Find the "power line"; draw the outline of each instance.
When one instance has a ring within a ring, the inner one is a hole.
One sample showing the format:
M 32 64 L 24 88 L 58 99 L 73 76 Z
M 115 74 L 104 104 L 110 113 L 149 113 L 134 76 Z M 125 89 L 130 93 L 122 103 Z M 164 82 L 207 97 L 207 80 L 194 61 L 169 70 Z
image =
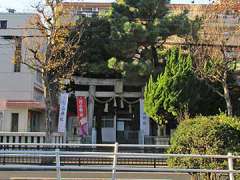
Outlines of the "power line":
M 46 38 L 50 36 L 36 35 L 0 35 L 0 37 L 4 38 L 2 39 L 6 38 L 10 37 L 10 38 L 14 39 L 14 37 L 20 37 L 24 38 L 33 37 L 31 38 L 38 37 L 42 37 Z
M 46 30 L 42 28 L 43 29 L 39 28 L 35 28 L 21 27 L 9 27 L 5 29 L 0 29 L 1 30 L 39 30 L 37 31 Z M 72 30 L 73 31 L 77 31 L 78 26 L 67 26 L 63 27 L 57 27 L 59 28 L 63 28 L 72 27 L 71 31 Z M 102 32 L 104 31 L 96 30 L 83 30 L 83 34 L 85 32 Z M 202 34 L 219 35 L 221 34 L 221 35 L 225 33 L 225 32 L 221 33 L 201 33 Z M 160 31 L 154 30 L 154 32 L 162 32 Z M 229 31 L 231 30 L 227 31 L 228 32 L 234 32 L 234 30 Z M 210 26 L 206 26 L 210 28 L 212 27 Z M 236 34 L 240 34 L 240 32 L 238 33 L 234 33 Z M 237 24 L 234 25 L 237 27 Z M 91 28 L 91 26 L 88 27 Z M 7 34 L 6 36 L 8 36 Z M 213 28 L 214 30 L 214 27 Z
M 7 44 L 0 44 L 0 46 L 8 46 L 16 44 L 14 43 L 11 43 Z
M 193 46 L 214 47 L 219 47 L 223 46 L 221 44 L 203 43 L 196 43 L 178 42 L 166 42 L 163 44 L 170 45 L 188 45 Z M 111 39 L 110 35 L 109 37 L 105 38 L 95 38 L 88 40 L 81 40 L 80 43 L 82 42 L 86 42 L 94 40 L 103 40 L 111 42 L 123 42 L 127 39 Z M 39 37 L 46 38 L 50 36 L 33 35 L 25 35 L 20 37 L 26 38 L 30 37 L 35 38 Z M 239 48 L 240 46 L 240 45 L 224 45 L 224 47 L 233 48 Z M 222 35 L 224 34 L 216 33 L 202 33 L 200 34 L 209 35 Z M 7 44 L 0 44 L 2 46 L 7 46 L 12 45 L 15 43 L 11 43 Z M 17 36 L 13 36 L 5 35 L 7 36 L 0 35 L 0 37 L 11 37 L 13 38 Z M 101 31 L 88 31 L 91 32 L 103 32 Z M 238 33 L 239 34 L 240 36 L 240 33 Z M 235 35 L 237 35 L 236 33 Z
M 14 39 L 14 37 L 21 37 L 25 38 L 30 37 L 34 38 L 35 37 L 40 37 L 47 38 L 51 36 L 49 35 L 0 35 L 0 37 L 6 38 L 8 37 Z M 231 34 L 232 38 L 234 36 L 238 36 L 236 35 L 240 36 L 240 32 L 226 31 L 228 32 L 218 33 L 210 33 L 200 32 L 197 34 L 205 35 L 220 36 L 220 35 L 225 36 L 225 33 L 233 33 Z M 90 31 L 85 31 L 82 33 L 86 32 L 90 32 L 95 33 L 99 32 L 100 33 L 104 31 L 99 31 L 93 30 L 95 31 L 88 30 Z M 152 32 L 159 33 L 162 31 L 149 31 Z M 63 36 L 66 38 L 69 36 Z M 57 36 L 60 37 L 62 36 Z M 102 39 L 104 39 L 103 37 Z M 116 40 L 118 40 L 117 38 Z M 115 41 L 114 39 L 113 41 Z M 226 36 L 227 38 L 227 35 Z
M 26 29 L 32 30 L 30 29 L 35 30 L 40 30 L 40 28 L 30 27 L 8 27 L 4 29 L 0 29 L 3 30 L 28 30 Z
M 188 46 L 209 47 L 221 47 L 223 46 L 227 48 L 231 48 L 235 49 L 236 48 L 240 48 L 240 45 L 225 45 L 219 44 L 203 43 L 199 43 L 183 42 L 166 42 L 162 45 L 173 45 Z M 109 39 L 109 42 L 124 42 L 123 40 L 117 39 Z M 94 40 L 106 40 L 108 39 L 100 38 L 98 38 L 96 39 Z M 80 43 L 83 42 L 88 42 L 88 40 L 84 40 L 80 41 Z M 8 44 L 0 44 L 2 46 L 8 46 Z M 11 45 L 10 43 L 9 45 Z
M 193 46 L 212 47 L 221 47 L 223 46 L 227 48 L 240 48 L 240 45 L 224 45 L 218 44 L 202 43 L 186 43 L 188 42 L 184 43 L 171 42 L 167 42 L 164 44 L 169 45 L 180 45 Z

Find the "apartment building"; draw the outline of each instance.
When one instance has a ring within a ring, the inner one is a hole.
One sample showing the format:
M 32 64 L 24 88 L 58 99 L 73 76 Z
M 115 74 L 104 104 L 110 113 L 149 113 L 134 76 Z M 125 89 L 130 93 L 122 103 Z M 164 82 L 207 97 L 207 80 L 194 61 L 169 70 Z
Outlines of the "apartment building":
M 44 110 L 45 106 L 43 96 L 43 90 L 40 71 L 35 71 L 20 63 L 20 61 L 26 61 L 31 58 L 31 54 L 28 50 L 29 44 L 33 44 L 32 40 L 35 36 L 40 34 L 30 23 L 35 14 L 25 13 L 18 13 L 10 12 L 8 13 L 0 13 L 0 131 L 15 132 L 37 132 L 44 131 Z
M 79 16 L 81 16 L 90 17 L 99 15 L 101 12 L 105 12 L 109 10 L 111 8 L 112 4 L 113 3 L 85 2 L 65 2 L 61 4 L 61 8 L 65 10 L 66 12 L 70 13 L 71 20 L 77 20 Z M 183 12 L 183 11 L 187 9 L 189 18 L 192 19 L 198 16 L 206 15 L 207 12 L 209 15 L 208 9 L 213 5 L 203 4 L 169 4 L 168 6 L 170 10 L 171 13 L 176 14 Z M 240 7 L 240 5 L 234 9 L 230 12 L 228 12 L 224 14 L 218 14 L 218 19 L 208 23 L 207 26 L 212 26 L 212 27 L 221 25 L 224 26 L 225 30 L 226 30 L 225 35 L 226 33 L 231 31 L 233 27 L 240 23 L 240 17 L 233 12 L 239 11 Z M 236 34 L 231 34 L 230 40 L 228 40 L 228 45 L 236 46 L 240 46 L 240 41 L 238 40 L 240 35 L 239 33 L 234 33 Z M 233 52 L 229 52 L 228 55 L 231 56 L 233 55 Z
M 99 15 L 99 13 L 107 11 L 111 8 L 112 4 L 111 3 L 107 3 L 91 2 L 65 2 L 61 4 L 61 6 L 62 8 L 69 11 L 70 10 L 72 16 L 76 17 L 78 16 L 91 17 Z
M 189 13 L 189 18 L 193 18 L 197 16 L 208 15 L 209 19 L 203 25 L 204 32 L 200 31 L 199 33 L 201 38 L 199 44 L 203 38 L 202 44 L 209 44 L 215 46 L 225 46 L 225 55 L 229 60 L 236 59 L 240 59 L 240 33 L 239 28 L 240 22 L 240 18 L 239 14 L 240 10 L 240 3 L 233 8 L 224 12 L 218 12 L 217 15 L 215 11 L 211 12 L 212 9 L 214 9 L 212 5 L 199 5 L 173 4 L 170 6 L 173 13 L 178 13 L 188 9 Z M 234 74 L 234 77 L 236 81 L 238 86 L 240 86 L 240 64 L 238 61 L 236 64 L 236 70 Z

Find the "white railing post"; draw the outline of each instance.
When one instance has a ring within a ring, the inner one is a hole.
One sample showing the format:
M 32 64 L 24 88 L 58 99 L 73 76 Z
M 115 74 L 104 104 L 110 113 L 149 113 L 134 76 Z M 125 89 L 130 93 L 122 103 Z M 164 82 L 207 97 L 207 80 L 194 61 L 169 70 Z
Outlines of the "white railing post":
M 57 149 L 55 150 L 56 156 L 56 166 L 57 176 L 57 180 L 61 180 L 61 170 L 60 157 L 60 153 L 59 149 Z
M 118 156 L 117 158 L 118 148 L 118 143 L 116 142 L 114 146 L 113 160 L 112 173 L 112 180 L 116 180 L 116 174 L 117 160 Z
M 228 167 L 230 171 L 233 171 L 234 170 L 233 165 L 233 159 L 232 155 L 233 157 L 232 153 L 228 153 L 228 157 L 229 155 L 228 160 Z M 229 172 L 229 178 L 230 180 L 234 180 L 234 173 L 233 172 Z

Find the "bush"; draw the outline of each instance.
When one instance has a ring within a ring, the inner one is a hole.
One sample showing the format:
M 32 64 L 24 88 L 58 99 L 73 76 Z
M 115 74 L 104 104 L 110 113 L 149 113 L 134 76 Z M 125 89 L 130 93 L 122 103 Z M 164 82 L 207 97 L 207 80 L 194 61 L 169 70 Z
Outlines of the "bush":
M 236 118 L 230 117 L 225 116 L 227 115 L 220 115 L 218 116 L 202 116 L 191 119 L 185 120 L 181 122 L 171 139 L 171 145 L 169 149 L 168 148 L 168 153 L 185 154 L 205 154 L 214 155 L 218 154 L 225 155 L 229 152 L 234 153 L 240 153 L 240 120 Z M 168 163 L 170 167 L 192 168 L 211 169 L 222 169 L 227 168 L 227 160 L 215 159 L 210 158 L 206 159 L 200 158 L 169 158 Z M 216 176 L 212 174 L 205 174 L 204 179 L 216 179 Z

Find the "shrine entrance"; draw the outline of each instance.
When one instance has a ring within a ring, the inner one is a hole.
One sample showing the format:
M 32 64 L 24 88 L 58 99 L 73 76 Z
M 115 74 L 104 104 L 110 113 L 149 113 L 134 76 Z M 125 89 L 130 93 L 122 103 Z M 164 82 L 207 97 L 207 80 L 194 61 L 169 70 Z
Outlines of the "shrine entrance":
M 136 144 L 140 142 L 140 117 L 139 113 L 140 99 L 143 98 L 142 87 L 145 85 L 140 82 L 129 82 L 119 79 L 99 79 L 76 77 L 75 80 L 75 84 L 77 84 L 75 91 L 75 96 L 83 96 L 87 98 L 88 104 L 88 133 L 91 138 L 91 143 L 113 143 L 117 142 L 122 143 Z
M 76 116 L 72 116 L 68 122 L 68 132 L 67 136 L 69 142 L 98 144 L 101 143 L 113 143 L 117 142 L 121 144 L 168 144 L 170 138 L 164 133 L 160 136 L 153 130 L 159 129 L 156 124 L 152 123 L 144 112 L 144 107 L 143 92 L 144 82 L 135 82 L 118 79 L 97 79 L 91 78 L 75 77 L 74 82 L 75 86 L 74 93 L 75 100 L 80 97 L 86 99 L 87 103 L 87 134 L 84 138 L 79 136 L 79 121 Z
M 116 143 L 114 142 L 123 143 L 128 143 L 135 144 L 139 143 L 139 133 L 140 131 L 139 126 L 140 122 L 139 115 L 139 98 L 125 98 L 121 97 L 107 98 L 99 98 L 95 97 L 94 116 L 94 127 L 96 131 L 97 143 Z
M 121 143 L 121 144 L 125 143 L 130 144 L 137 144 L 139 143 L 140 133 L 140 129 L 139 108 L 138 109 L 139 103 L 137 103 L 131 107 L 130 111 L 125 109 L 121 109 L 117 112 L 116 125 L 117 123 L 116 132 L 117 142 Z

